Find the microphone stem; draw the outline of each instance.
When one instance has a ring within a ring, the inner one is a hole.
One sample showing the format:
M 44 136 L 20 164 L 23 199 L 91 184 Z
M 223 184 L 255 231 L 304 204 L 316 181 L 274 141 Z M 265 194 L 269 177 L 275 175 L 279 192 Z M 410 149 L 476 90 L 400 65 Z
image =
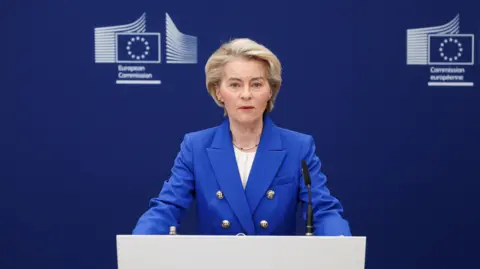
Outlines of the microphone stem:
M 308 190 L 308 201 L 306 219 L 306 235 L 309 236 L 313 235 L 313 216 L 312 201 L 311 186 L 309 185 L 307 186 Z

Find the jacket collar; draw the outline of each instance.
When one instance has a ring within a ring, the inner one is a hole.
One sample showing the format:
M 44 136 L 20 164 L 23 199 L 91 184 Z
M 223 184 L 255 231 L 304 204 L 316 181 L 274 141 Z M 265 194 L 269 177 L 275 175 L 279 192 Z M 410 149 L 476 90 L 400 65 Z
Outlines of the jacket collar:
M 257 151 L 281 150 L 283 149 L 280 134 L 278 128 L 269 116 L 264 116 L 263 121 L 263 126 L 262 133 L 259 145 Z M 230 130 L 230 122 L 227 117 L 218 127 L 216 131 L 212 142 L 210 148 L 221 149 L 229 149 L 233 147 L 232 140 L 232 136 Z

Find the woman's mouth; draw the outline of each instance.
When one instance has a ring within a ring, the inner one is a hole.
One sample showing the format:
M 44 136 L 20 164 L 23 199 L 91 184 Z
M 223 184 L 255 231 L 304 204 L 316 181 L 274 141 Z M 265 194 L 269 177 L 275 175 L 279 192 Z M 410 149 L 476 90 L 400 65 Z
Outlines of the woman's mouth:
M 241 106 L 240 109 L 245 110 L 249 110 L 255 108 L 252 106 Z

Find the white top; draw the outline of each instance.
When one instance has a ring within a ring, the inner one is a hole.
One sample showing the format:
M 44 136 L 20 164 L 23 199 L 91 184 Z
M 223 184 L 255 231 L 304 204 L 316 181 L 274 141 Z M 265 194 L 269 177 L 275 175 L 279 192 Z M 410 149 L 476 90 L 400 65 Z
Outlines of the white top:
M 235 155 L 243 187 L 245 189 L 250 172 L 255 156 L 256 152 L 245 152 L 238 149 L 234 146 Z

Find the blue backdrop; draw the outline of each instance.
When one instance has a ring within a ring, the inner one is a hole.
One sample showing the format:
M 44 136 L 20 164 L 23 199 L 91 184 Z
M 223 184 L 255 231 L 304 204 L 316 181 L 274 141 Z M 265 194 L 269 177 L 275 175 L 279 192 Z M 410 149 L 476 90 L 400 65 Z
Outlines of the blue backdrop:
M 333 1 L 158 1 L 148 0 L 126 1 L 5 1 L 1 3 L 1 21 L 6 31 L 2 39 L 3 64 L 1 89 L 16 98 L 3 107 L 15 111 L 14 137 L 8 138 L 15 146 L 15 153 L 4 158 L 4 182 L 13 183 L 14 192 L 4 191 L 2 199 L 5 208 L 0 227 L 6 234 L 2 239 L 2 268 L 46 268 L 51 269 L 116 268 L 115 235 L 131 232 L 138 218 L 147 208 L 149 198 L 157 195 L 170 170 L 184 133 L 218 125 L 224 114 L 207 94 L 203 69 L 208 56 L 223 42 L 235 37 L 249 37 L 264 44 L 277 54 L 284 66 L 284 83 L 272 116 L 277 125 L 314 135 L 331 191 L 342 201 L 354 235 L 367 236 L 367 269 L 438 268 L 477 268 L 479 213 L 480 108 L 479 103 L 480 4 L 477 0 Z M 461 34 L 473 34 L 474 66 L 465 66 L 466 81 L 476 83 L 473 87 L 429 87 L 430 66 L 407 64 L 407 29 L 445 25 L 458 15 Z M 105 44 L 95 43 L 95 28 L 132 23 L 146 13 L 146 32 L 160 33 L 161 63 L 144 65 L 161 84 L 145 85 L 116 84 L 119 63 L 99 63 L 95 61 L 95 48 Z M 168 64 L 165 60 L 165 20 L 167 12 L 180 32 L 197 37 L 198 64 Z M 190 213 L 182 224 L 181 233 L 194 233 L 194 216 Z

